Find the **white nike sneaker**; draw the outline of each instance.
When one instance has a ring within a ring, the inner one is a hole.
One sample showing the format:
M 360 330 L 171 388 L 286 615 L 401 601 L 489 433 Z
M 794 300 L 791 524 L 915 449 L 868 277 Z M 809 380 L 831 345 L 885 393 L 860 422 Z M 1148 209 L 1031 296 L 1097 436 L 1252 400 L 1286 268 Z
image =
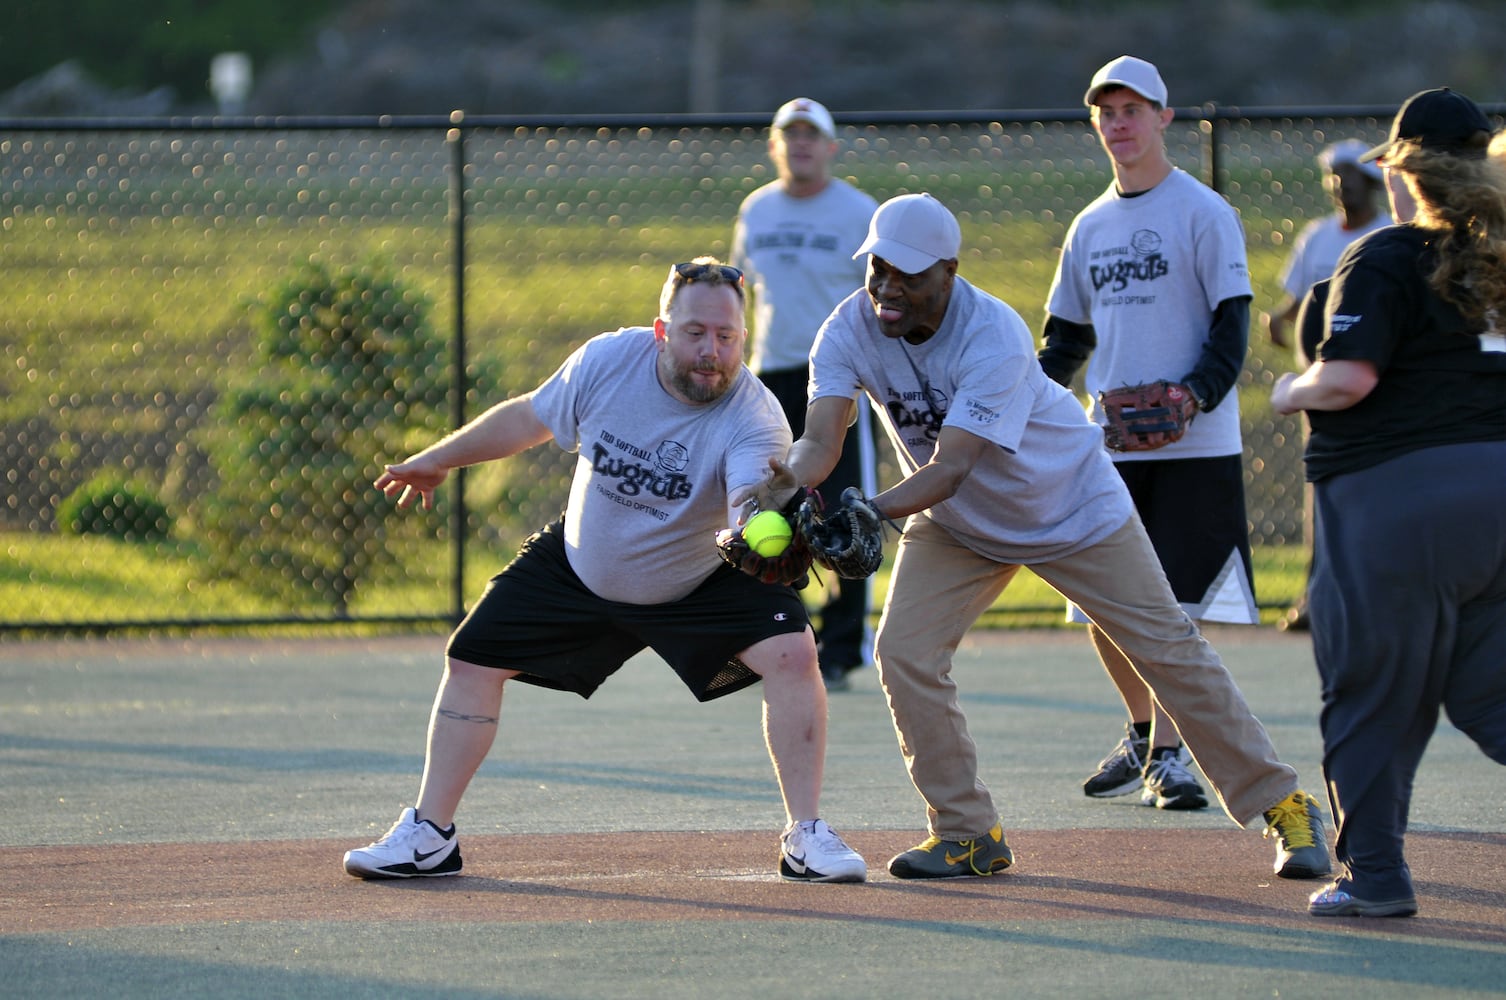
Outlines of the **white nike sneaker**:
M 863 858 L 849 847 L 823 820 L 817 819 L 792 824 L 782 835 L 779 872 L 782 877 L 789 880 L 827 882 L 862 882 L 866 880 L 866 864 Z
M 343 856 L 346 873 L 359 878 L 374 879 L 448 876 L 458 874 L 463 865 L 454 828 L 446 835 L 428 820 L 418 821 L 415 808 L 405 808 L 397 821 L 381 839 L 365 847 L 349 851 Z

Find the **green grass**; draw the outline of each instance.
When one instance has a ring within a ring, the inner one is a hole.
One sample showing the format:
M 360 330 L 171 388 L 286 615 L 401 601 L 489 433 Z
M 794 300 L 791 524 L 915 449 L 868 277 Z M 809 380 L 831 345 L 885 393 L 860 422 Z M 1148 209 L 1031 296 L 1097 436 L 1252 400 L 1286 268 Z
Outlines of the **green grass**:
M 0 215 L 0 262 L 11 307 L 0 315 L 0 442 L 26 442 L 16 461 L 30 499 L 52 506 L 96 470 L 117 465 L 160 480 L 170 506 L 185 511 L 210 482 L 197 448 L 207 404 L 229 373 L 249 370 L 248 307 L 307 258 L 344 266 L 378 258 L 428 302 L 431 326 L 449 338 L 455 311 L 454 245 L 442 176 L 420 155 L 373 156 L 371 170 L 333 169 L 336 159 L 365 157 L 371 150 L 288 133 L 287 161 L 262 152 L 257 137 L 244 164 L 197 137 L 156 137 L 136 151 L 57 140 L 57 152 Z M 769 174 L 748 173 L 742 161 L 763 159 L 760 135 L 670 138 L 702 165 L 689 171 L 609 149 L 648 141 L 638 134 L 537 139 L 540 149 L 478 135 L 470 147 L 477 167 L 467 187 L 465 322 L 470 414 L 539 384 L 573 347 L 598 332 L 652 320 L 666 263 L 707 252 L 727 256 L 736 204 Z M 1079 125 L 1019 129 L 908 129 L 863 138 L 840 169 L 877 197 L 928 189 L 955 207 L 964 231 L 963 277 L 1009 302 L 1036 331 L 1068 222 L 1108 181 L 1107 165 L 1093 143 L 1062 139 Z M 279 615 L 278 602 L 206 575 L 195 542 L 180 538 L 157 549 L 49 535 L 41 529 L 0 535 L 0 623 Z M 475 595 L 523 531 L 557 512 L 563 462 L 537 455 L 476 472 L 467 491 L 482 539 L 468 548 L 465 593 Z M 1277 301 L 1276 275 L 1288 250 L 1272 235 L 1323 198 L 1307 157 L 1267 158 L 1229 167 L 1231 195 L 1244 213 L 1256 311 Z M 1290 357 L 1267 344 L 1258 323 L 1251 330 L 1252 389 L 1241 400 L 1255 451 L 1251 515 L 1257 543 L 1289 536 L 1286 512 L 1299 488 L 1290 478 L 1290 421 L 1272 418 L 1264 386 Z M 445 614 L 450 555 L 436 547 L 358 593 L 352 615 Z M 1303 558 L 1279 546 L 1257 550 L 1257 591 L 1275 614 L 1301 590 Z M 1060 622 L 1060 600 L 1030 574 L 1022 574 L 999 605 L 1010 622 L 1041 606 L 1040 624 Z M 203 174 L 182 167 L 205 155 Z
M 319 610 L 305 607 L 295 611 L 234 581 L 206 577 L 203 558 L 195 545 L 183 542 L 144 545 L 103 538 L 11 533 L 0 536 L 0 606 L 5 609 L 0 625 L 188 620 L 253 619 L 278 616 L 317 617 Z M 352 617 L 401 617 L 448 613 L 450 553 L 438 543 L 423 543 L 406 554 L 400 570 L 362 590 L 351 609 Z M 983 620 L 989 626 L 1053 626 L 1062 624 L 1064 601 L 1038 578 L 1028 572 L 1020 574 Z M 1255 550 L 1257 591 L 1264 606 L 1261 620 L 1272 623 L 1302 590 L 1306 559 L 1299 547 L 1268 547 Z M 487 579 L 510 558 L 511 550 L 474 546 L 467 551 L 466 600 L 480 593 Z M 876 607 L 887 589 L 890 564 L 886 561 L 873 581 Z M 814 586 L 806 592 L 808 603 L 815 605 L 820 592 Z

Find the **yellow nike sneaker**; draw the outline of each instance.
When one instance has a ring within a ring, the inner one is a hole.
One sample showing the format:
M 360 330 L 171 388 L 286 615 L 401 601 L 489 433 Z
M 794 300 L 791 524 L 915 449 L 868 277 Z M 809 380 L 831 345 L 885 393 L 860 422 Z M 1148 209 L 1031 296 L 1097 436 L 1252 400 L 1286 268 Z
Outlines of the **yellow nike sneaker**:
M 921 844 L 894 857 L 889 864 L 889 872 L 898 879 L 930 879 L 994 875 L 1009 867 L 1014 861 L 1013 855 L 1005 840 L 1001 825 L 996 824 L 990 831 L 972 840 L 951 841 L 932 836 Z
M 1308 793 L 1298 790 L 1264 813 L 1266 827 L 1263 835 L 1268 838 L 1276 835 L 1276 857 L 1273 870 L 1278 877 L 1290 879 L 1313 879 L 1329 875 L 1332 868 L 1321 810 L 1317 801 Z

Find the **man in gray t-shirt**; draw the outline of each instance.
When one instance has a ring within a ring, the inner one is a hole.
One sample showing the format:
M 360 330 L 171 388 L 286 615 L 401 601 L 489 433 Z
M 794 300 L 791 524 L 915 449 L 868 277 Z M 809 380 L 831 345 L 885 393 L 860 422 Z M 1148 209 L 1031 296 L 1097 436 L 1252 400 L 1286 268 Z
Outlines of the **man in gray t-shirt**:
M 1242 226 L 1236 211 L 1218 194 L 1171 163 L 1164 135 L 1173 118 L 1165 85 L 1153 64 L 1125 55 L 1100 68 L 1083 97 L 1115 175 L 1108 188 L 1072 220 L 1049 295 L 1040 363 L 1049 376 L 1067 386 L 1080 370 L 1095 418 L 1103 422 L 1097 394 L 1112 388 L 1163 380 L 1180 384 L 1198 410 L 1184 437 L 1157 450 L 1117 451 L 1112 455 L 1180 604 L 1194 620 L 1251 624 L 1258 623 L 1245 509 L 1239 400 L 1236 385 L 1247 349 L 1251 293 Z M 1188 766 L 1174 723 L 1156 703 L 1132 665 L 1096 624 L 1088 622 L 1090 639 L 1128 712 L 1126 735 L 1082 785 L 1086 795 L 1105 798 L 1140 791 L 1142 803 L 1164 809 L 1198 809 L 1209 803 Z M 1068 609 L 1073 621 L 1087 622 L 1078 608 Z
M 877 204 L 874 198 L 831 172 L 838 145 L 834 121 L 825 106 L 808 98 L 796 98 L 782 105 L 773 119 L 767 148 L 778 177 L 750 193 L 738 209 L 730 260 L 747 274 L 753 306 L 750 368 L 778 399 L 796 436 L 802 431 L 807 398 L 809 353 L 816 334 L 833 307 L 862 284 L 863 266 L 853 259 Z M 868 624 L 869 597 L 867 581 L 832 579 L 835 590 L 819 609 L 818 648 L 822 674 L 830 691 L 848 687 L 847 673 L 872 661 Z M 865 410 L 850 428 L 842 460 L 822 489 L 825 501 L 833 502 L 848 485 L 874 490 L 876 461 L 870 416 Z
M 745 337 L 743 278 L 737 269 L 704 258 L 671 267 L 653 327 L 630 327 L 589 340 L 535 391 L 498 404 L 442 440 L 384 471 L 374 484 L 405 507 L 420 497 L 425 509 L 451 469 L 509 457 L 550 440 L 578 456 L 564 517 L 528 539 L 452 635 L 430 725 L 425 765 L 416 802 L 380 840 L 345 854 L 346 872 L 365 879 L 457 875 L 462 865 L 452 820 L 465 790 L 494 742 L 505 682 L 527 683 L 588 696 L 637 652 L 650 647 L 667 661 L 698 700 L 708 701 L 763 680 L 767 744 L 787 813 L 778 872 L 791 881 L 864 881 L 866 864 L 817 815 L 828 718 L 814 640 L 800 596 L 791 586 L 759 581 L 726 564 L 718 551 L 717 532 L 737 527 L 744 509 L 730 500 L 760 480 L 789 444 L 791 434 L 775 400 L 742 363 Z
M 1102 432 L 1087 419 L 1069 391 L 1047 378 L 1036 360 L 1029 330 L 1014 309 L 957 276 L 961 237 L 955 216 L 929 194 L 893 198 L 878 208 L 860 253 L 868 257 L 866 287 L 844 301 L 822 327 L 812 355 L 812 397 L 803 434 L 754 494 L 821 483 L 838 458 L 857 392 L 867 394 L 899 455 L 906 477 L 870 500 L 882 515 L 906 518 L 876 639 L 876 661 L 910 777 L 927 803 L 929 838 L 890 860 L 890 872 L 901 879 L 991 875 L 1013 864 L 998 809 L 983 782 L 952 672 L 952 653 L 975 621 L 1024 565 L 1087 613 L 1131 660 L 1184 734 L 1230 817 L 1242 825 L 1260 817 L 1279 834 L 1275 871 L 1284 878 L 1310 878 L 1328 873 L 1330 863 L 1316 802 L 1298 787 L 1296 771 L 1283 763 L 1222 662 L 1177 602 L 1128 495 L 1102 444 Z

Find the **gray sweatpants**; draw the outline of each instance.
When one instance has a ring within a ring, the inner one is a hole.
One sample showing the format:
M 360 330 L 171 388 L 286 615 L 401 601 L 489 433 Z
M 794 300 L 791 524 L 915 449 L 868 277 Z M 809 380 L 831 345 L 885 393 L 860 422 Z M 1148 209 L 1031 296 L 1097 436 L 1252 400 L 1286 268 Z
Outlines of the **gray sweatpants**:
M 1414 890 L 1403 850 L 1415 774 L 1438 721 L 1440 709 L 1492 759 L 1506 765 L 1506 441 L 1430 447 L 1316 484 L 1315 558 L 1309 596 L 1315 656 L 1323 691 L 1324 769 L 1338 832 L 1336 853 L 1351 891 L 1360 898 L 1380 900 L 1410 897 Z
M 1120 647 L 1178 727 L 1185 742 L 1231 818 L 1245 826 L 1298 788 L 1296 771 L 1277 760 L 1275 749 L 1217 654 L 1177 603 L 1137 514 L 1105 541 L 1055 561 L 1030 565 L 1030 569 L 1081 609 Z M 1001 817 L 979 775 L 977 756 L 951 675 L 953 655 L 963 636 L 1021 568 L 982 557 L 928 518 L 913 518 L 901 540 L 876 641 L 876 661 L 910 777 L 927 804 L 929 833 L 947 840 L 968 839 L 990 829 Z

